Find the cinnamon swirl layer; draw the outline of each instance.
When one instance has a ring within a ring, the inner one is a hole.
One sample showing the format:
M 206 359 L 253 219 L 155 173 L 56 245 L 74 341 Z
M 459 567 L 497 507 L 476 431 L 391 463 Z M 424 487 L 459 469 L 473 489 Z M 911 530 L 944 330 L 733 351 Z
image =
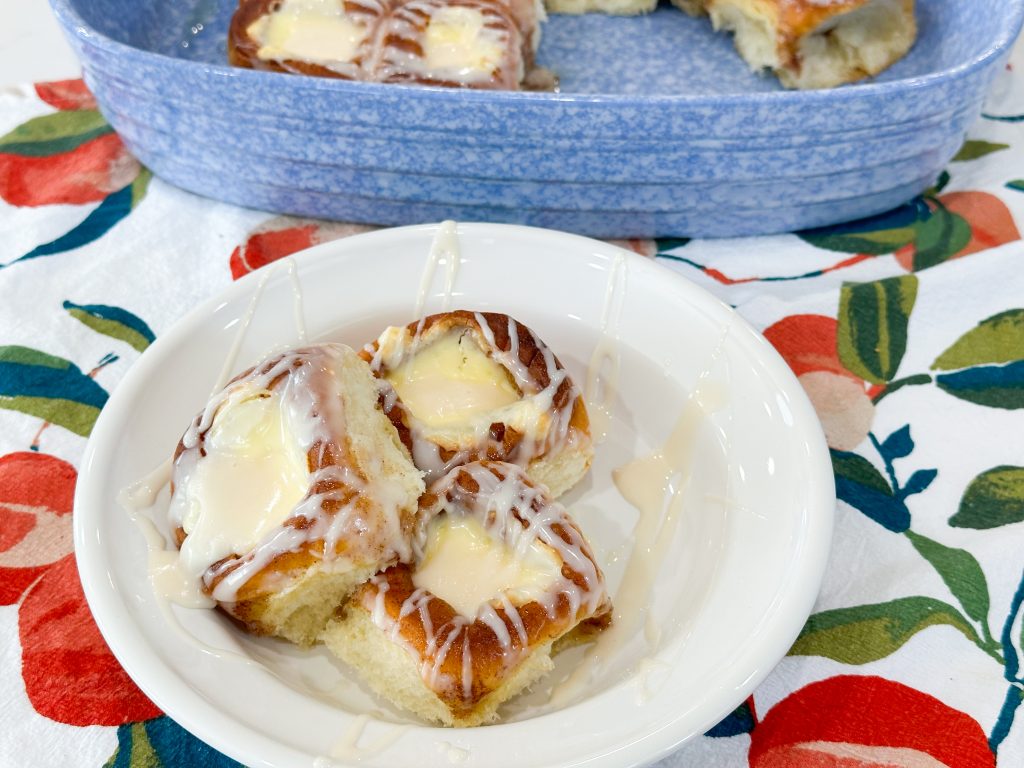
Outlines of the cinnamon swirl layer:
M 426 317 L 405 327 L 390 327 L 360 352 L 382 385 L 382 406 L 429 483 L 454 467 L 478 459 L 507 461 L 524 467 L 532 480 L 545 485 L 556 499 L 584 476 L 594 455 L 584 397 L 552 351 L 527 327 L 505 314 L 459 310 Z
M 348 346 L 324 343 L 279 354 L 246 371 L 213 396 L 186 431 L 175 450 L 169 516 L 178 538 L 180 569 L 231 616 L 253 633 L 279 635 L 302 644 L 313 643 L 336 606 L 360 583 L 379 570 L 412 555 L 409 538 L 423 483 L 390 422 L 379 409 L 376 384 L 366 365 Z
M 362 673 L 372 687 L 396 705 L 444 725 L 471 726 L 493 721 L 498 706 L 551 669 L 551 645 L 575 631 L 587 636 L 610 623 L 611 606 L 602 575 L 585 538 L 568 514 L 514 464 L 485 461 L 459 466 L 437 481 L 422 498 L 413 541 L 413 563 L 390 567 L 359 588 L 340 616 L 329 624 L 323 638 L 331 650 Z

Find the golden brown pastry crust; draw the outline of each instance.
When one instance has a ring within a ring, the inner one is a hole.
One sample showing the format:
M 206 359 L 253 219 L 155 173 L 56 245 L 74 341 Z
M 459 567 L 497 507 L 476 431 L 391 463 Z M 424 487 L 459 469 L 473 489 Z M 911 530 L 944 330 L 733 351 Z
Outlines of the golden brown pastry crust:
M 308 533 L 295 547 L 279 552 L 245 579 L 234 591 L 233 600 L 217 599 L 217 606 L 252 634 L 275 634 L 277 630 L 260 620 L 271 597 L 324 561 L 344 557 L 367 563 L 389 564 L 400 559 L 393 538 L 384 528 L 380 505 L 373 495 L 364 492 L 371 479 L 353 451 L 347 435 L 332 433 L 329 439 L 316 440 L 306 452 L 307 466 L 312 481 L 305 496 L 279 528 Z M 224 389 L 241 382 L 268 377 L 262 385 L 267 392 L 278 390 L 301 366 L 317 361 L 324 347 L 308 347 L 274 356 L 234 377 Z M 234 553 L 210 565 L 202 576 L 202 590 L 216 600 L 218 586 L 234 572 L 253 563 L 258 548 L 245 552 Z M 190 429 L 177 445 L 173 459 L 175 466 L 185 452 L 197 453 L 201 462 L 207 435 L 217 415 L 217 409 L 210 415 L 205 409 L 196 416 Z M 329 553 L 325 548 L 325 538 L 313 532 L 329 526 L 338 514 L 346 515 L 344 530 L 351 535 L 337 535 Z M 405 549 L 415 520 L 416 508 L 411 505 L 400 513 L 400 550 Z M 187 538 L 186 531 L 179 525 L 174 532 L 179 549 Z M 316 499 L 315 517 L 303 504 Z M 185 444 L 190 431 L 195 434 L 196 442 L 191 447 Z M 176 489 L 172 481 L 172 496 Z
M 381 350 L 381 339 L 371 342 L 359 353 L 381 380 L 386 393 L 381 395 L 382 408 L 397 430 L 402 441 L 410 451 L 417 466 L 428 473 L 428 480 L 434 479 L 457 464 L 483 459 L 512 462 L 526 467 L 561 450 L 567 445 L 575 445 L 592 454 L 589 420 L 583 396 L 554 354 L 528 327 L 505 314 L 457 310 L 429 316 L 406 326 L 401 342 L 404 346 L 396 357 L 390 350 Z M 559 377 L 546 417 L 536 424 L 536 433 L 528 435 L 514 426 L 500 421 L 493 422 L 485 436 L 473 444 L 458 445 L 439 441 L 436 446 L 443 467 L 426 466 L 416 458 L 424 453 L 415 443 L 428 440 L 415 417 L 383 378 L 423 346 L 450 333 L 466 330 L 488 356 L 508 371 L 524 397 L 536 396 L 552 387 L 553 377 Z M 509 354 L 519 368 L 520 376 L 514 375 L 507 363 Z
M 456 719 L 470 717 L 475 707 L 504 683 L 530 652 L 562 637 L 583 623 L 588 637 L 611 623 L 611 602 L 605 590 L 603 576 L 581 531 L 560 505 L 552 501 L 515 465 L 487 461 L 457 468 L 433 485 L 421 499 L 416 531 L 422 539 L 431 519 L 449 509 L 485 521 L 490 513 L 488 496 L 480 494 L 479 471 L 489 473 L 499 481 L 511 481 L 533 491 L 529 503 L 511 511 L 525 530 L 540 517 L 555 520 L 546 524 L 551 533 L 582 556 L 578 568 L 562 559 L 561 573 L 569 589 L 555 594 L 553 608 L 536 601 L 513 606 L 492 599 L 491 606 L 505 629 L 506 643 L 490 624 L 478 618 L 461 616 L 448 602 L 425 590 L 417 589 L 413 579 L 415 565 L 398 564 L 375 576 L 355 593 L 352 601 L 371 613 L 380 628 L 413 655 L 426 685 L 442 700 Z

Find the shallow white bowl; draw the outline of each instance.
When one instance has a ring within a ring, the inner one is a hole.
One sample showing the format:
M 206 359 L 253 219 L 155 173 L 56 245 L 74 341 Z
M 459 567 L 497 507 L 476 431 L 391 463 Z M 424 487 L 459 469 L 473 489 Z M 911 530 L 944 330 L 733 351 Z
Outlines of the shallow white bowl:
M 186 424 L 202 406 L 242 330 L 234 371 L 241 370 L 275 347 L 297 343 L 294 285 L 285 267 L 270 272 L 260 298 L 253 298 L 267 270 L 244 278 L 196 310 L 156 341 L 129 372 L 100 416 L 86 452 L 76 494 L 74 543 L 88 602 L 110 647 L 138 685 L 175 720 L 221 751 L 251 766 L 393 765 L 539 768 L 543 766 L 627 766 L 651 762 L 717 722 L 744 699 L 787 651 L 811 609 L 826 564 L 835 501 L 829 456 L 817 420 L 796 379 L 768 343 L 724 304 L 663 267 L 604 243 L 555 232 L 511 226 L 475 224 L 458 227 L 462 257 L 453 292 L 452 306 L 509 312 L 545 339 L 581 383 L 607 317 L 622 365 L 612 423 L 589 477 L 564 500 L 592 541 L 615 595 L 629 556 L 637 512 L 622 499 L 611 480 L 612 469 L 663 444 L 700 379 L 702 391 L 716 393 L 721 405 L 691 434 L 693 450 L 683 514 L 649 596 L 617 609 L 642 612 L 645 627 L 574 700 L 559 708 L 548 704 L 547 688 L 574 668 L 580 652 L 564 654 L 549 682 L 506 707 L 503 725 L 451 731 L 412 723 L 371 695 L 321 649 L 302 651 L 281 642 L 247 637 L 216 612 L 175 608 L 172 622 L 146 580 L 146 547 L 141 533 L 117 502 L 118 493 L 169 457 Z M 362 345 L 383 327 L 411 320 L 435 225 L 380 231 L 318 246 L 293 259 L 310 337 Z M 427 312 L 440 309 L 445 276 L 441 265 L 427 294 Z M 242 320 L 251 306 L 255 309 L 249 328 Z

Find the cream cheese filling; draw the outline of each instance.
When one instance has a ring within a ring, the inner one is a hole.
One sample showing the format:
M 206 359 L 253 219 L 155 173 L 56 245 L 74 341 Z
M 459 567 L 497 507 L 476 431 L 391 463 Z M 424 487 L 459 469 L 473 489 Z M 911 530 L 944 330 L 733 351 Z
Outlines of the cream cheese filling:
M 423 39 L 424 63 L 429 70 L 451 70 L 474 73 L 490 73 L 499 66 L 504 52 L 503 42 L 499 34 L 485 26 L 485 18 L 479 10 L 462 6 L 447 6 L 439 9 L 430 20 Z
M 432 428 L 445 428 L 472 421 L 474 416 L 498 410 L 519 400 L 520 393 L 504 368 L 486 355 L 468 333 L 452 332 L 422 348 L 386 375 L 403 403 L 417 419 Z
M 261 45 L 256 54 L 262 60 L 296 60 L 326 65 L 351 62 L 356 56 L 360 46 L 367 36 L 368 28 L 347 16 L 341 0 L 285 0 L 277 10 L 254 21 L 247 29 L 247 34 Z
M 423 558 L 413 576 L 414 584 L 447 602 L 463 616 L 473 619 L 484 606 L 504 595 L 516 605 L 536 601 L 544 602 L 545 595 L 561 577 L 561 559 L 549 548 L 535 539 L 524 551 L 518 551 L 492 536 L 476 518 L 441 514 L 429 524 Z
M 253 549 L 272 531 L 283 523 L 308 491 L 309 479 L 307 457 L 293 433 L 287 409 L 279 395 L 249 386 L 239 386 L 221 407 L 204 439 L 204 456 L 195 463 L 188 481 L 175 496 L 175 503 L 184 505 L 179 518 L 187 536 L 181 547 L 181 559 L 187 573 L 200 574 L 213 563 L 233 554 L 243 554 Z

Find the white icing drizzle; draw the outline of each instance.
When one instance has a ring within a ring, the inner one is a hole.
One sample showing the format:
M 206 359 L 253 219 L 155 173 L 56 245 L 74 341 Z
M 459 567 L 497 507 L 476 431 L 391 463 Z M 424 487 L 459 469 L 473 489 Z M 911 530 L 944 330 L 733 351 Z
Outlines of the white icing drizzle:
M 450 764 L 455 765 L 465 762 L 471 754 L 469 750 L 458 746 L 446 741 L 437 741 L 436 745 L 438 749 L 446 758 Z
M 301 343 L 305 343 L 306 335 L 304 316 L 304 305 L 295 262 L 292 257 L 286 257 L 270 265 L 262 268 L 264 272 L 254 291 L 227 353 L 223 366 L 211 390 L 211 397 L 227 384 L 236 368 L 239 354 L 267 283 L 276 272 L 283 267 L 287 269 L 291 277 L 292 283 L 293 315 L 295 319 L 297 336 Z
M 448 311 L 461 259 L 461 252 L 458 239 L 456 222 L 447 220 L 440 223 L 434 236 L 422 274 L 413 316 L 418 319 L 422 318 L 425 306 L 438 263 L 444 260 L 445 270 L 444 291 L 442 295 L 441 306 L 442 311 Z
M 468 707 L 473 701 L 474 665 L 470 626 L 487 627 L 501 651 L 505 668 L 512 668 L 530 649 L 530 637 L 523 611 L 526 605 L 539 605 L 550 623 L 537 629 L 537 613 L 532 614 L 539 645 L 567 632 L 580 621 L 605 611 L 608 600 L 602 575 L 583 536 L 562 507 L 529 481 L 521 467 L 501 462 L 475 462 L 454 469 L 430 488 L 437 501 L 422 510 L 413 537 L 414 564 L 423 560 L 427 542 L 427 529 L 432 518 L 441 514 L 473 516 L 496 541 L 503 542 L 516 557 L 524 557 L 531 547 L 541 545 L 553 553 L 563 565 L 546 590 L 532 593 L 528 603 L 517 604 L 506 590 L 483 603 L 473 617 L 456 613 L 439 627 L 432 623 L 430 605 L 441 599 L 424 589 L 415 589 L 403 602 L 396 616 L 389 615 L 386 598 L 391 587 L 388 571 L 372 577 L 364 602 L 374 623 L 394 642 L 406 649 L 420 665 L 420 676 L 433 691 L 455 693 Z M 402 621 L 415 615 L 426 643 L 419 649 L 402 635 Z M 456 648 L 459 661 L 455 669 L 445 663 Z M 477 486 L 477 491 L 468 491 L 461 483 Z
M 377 739 L 365 744 L 360 744 L 364 739 L 365 730 L 373 719 L 370 714 L 362 714 L 353 719 L 342 738 L 331 749 L 331 757 L 340 760 L 352 760 L 359 761 L 367 757 L 379 755 L 395 744 L 411 727 L 403 725 L 396 725 L 382 726 L 383 732 Z
M 665 443 L 646 456 L 635 459 L 613 472 L 615 484 L 625 499 L 640 512 L 633 534 L 633 545 L 615 600 L 614 620 L 610 629 L 603 633 L 573 673 L 552 691 L 551 704 L 560 707 L 573 700 L 594 677 L 601 674 L 611 659 L 638 633 L 644 633 L 650 655 L 656 653 L 661 633 L 648 621 L 654 585 L 676 534 L 685 490 L 688 483 L 693 450 L 699 429 L 710 414 L 720 406 L 721 396 L 707 383 L 705 371 Z
M 589 440 L 589 436 L 571 427 L 574 406 L 581 393 L 550 349 L 529 329 L 509 316 L 474 313 L 449 320 L 445 318 L 426 327 L 423 318 L 412 327 L 386 329 L 376 341 L 365 348 L 364 355 L 370 357 L 371 368 L 380 379 L 383 410 L 390 415 L 395 408 L 409 430 L 413 463 L 424 472 L 427 482 L 432 482 L 455 467 L 482 457 L 497 458 L 526 467 L 535 459 L 573 445 L 580 440 Z M 384 379 L 388 372 L 396 369 L 423 345 L 427 345 L 446 334 L 460 332 L 471 334 L 483 351 L 506 370 L 522 393 L 522 397 L 508 405 L 475 414 L 458 427 L 431 428 L 415 417 L 401 401 L 391 384 Z M 520 357 L 521 335 L 529 338 L 543 362 L 547 382 L 543 387 Z M 515 430 L 521 437 L 509 450 L 491 435 L 491 425 L 496 423 Z M 491 322 L 507 323 L 507 350 L 499 345 Z M 557 408 L 555 402 L 566 381 L 569 386 Z
M 597 443 L 603 442 L 607 437 L 613 415 L 614 401 L 617 395 L 620 370 L 619 339 L 619 328 L 627 288 L 628 268 L 624 252 L 619 252 L 616 256 L 609 271 L 601 317 L 601 337 L 593 352 L 588 368 L 585 390 L 592 433 Z
M 456 84 L 515 89 L 525 73 L 522 58 L 522 35 L 515 21 L 504 4 L 490 0 L 471 0 L 460 4 L 469 14 L 461 13 L 451 16 L 452 5 L 442 0 L 408 0 L 393 10 L 384 24 L 378 64 L 373 79 L 388 82 L 408 81 L 421 83 L 444 82 Z M 445 45 L 441 40 L 434 40 L 431 27 L 446 26 L 451 33 L 470 20 L 476 21 L 474 39 L 464 41 L 468 45 Z
M 299 344 L 304 345 L 307 343 L 307 330 L 304 314 L 304 304 L 301 286 L 295 261 L 291 258 L 287 258 L 285 261 L 291 283 L 293 302 L 293 312 L 298 341 Z
M 406 560 L 410 552 L 401 527 L 401 486 L 384 477 L 369 482 L 346 462 L 347 447 L 337 441 L 347 431 L 340 371 L 345 357 L 353 353 L 341 344 L 323 344 L 287 352 L 262 363 L 214 395 L 182 436 L 180 452 L 174 464 L 174 492 L 168 515 L 173 526 L 183 528 L 187 535 L 181 547 L 181 562 L 187 573 L 220 603 L 235 602 L 240 588 L 282 553 L 303 551 L 341 568 L 392 556 Z M 194 535 L 195 526 L 189 526 L 193 503 L 187 493 L 205 453 L 205 440 L 221 410 L 241 397 L 277 397 L 297 446 L 309 460 L 308 492 L 281 523 L 275 526 L 248 552 L 224 551 L 224 541 Z M 322 540 L 322 552 L 313 544 Z M 361 531 L 360 535 L 348 536 L 350 531 Z

